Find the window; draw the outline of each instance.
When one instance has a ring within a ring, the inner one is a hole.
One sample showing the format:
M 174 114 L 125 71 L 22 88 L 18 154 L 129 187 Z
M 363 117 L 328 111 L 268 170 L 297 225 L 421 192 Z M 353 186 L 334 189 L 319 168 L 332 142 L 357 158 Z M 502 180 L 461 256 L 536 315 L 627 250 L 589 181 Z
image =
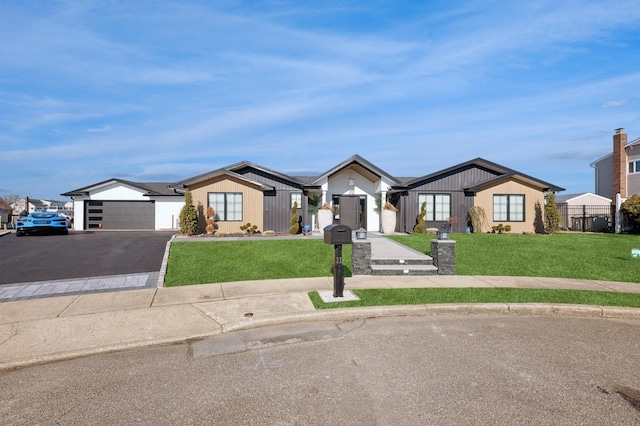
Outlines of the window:
M 291 193 L 291 203 L 290 207 L 293 208 L 294 203 L 297 203 L 297 208 L 302 208 L 302 193 Z
M 418 194 L 418 213 L 423 203 L 426 202 L 426 212 L 425 221 L 445 221 L 451 216 L 450 212 L 451 198 L 450 194 Z
M 242 193 L 208 193 L 208 204 L 214 209 L 216 221 L 242 221 Z
M 637 161 L 632 161 L 628 163 L 629 166 L 628 171 L 630 174 L 633 173 L 640 173 L 640 160 L 635 160 Z
M 524 221 L 524 195 L 494 195 L 493 200 L 493 222 L 520 222 Z

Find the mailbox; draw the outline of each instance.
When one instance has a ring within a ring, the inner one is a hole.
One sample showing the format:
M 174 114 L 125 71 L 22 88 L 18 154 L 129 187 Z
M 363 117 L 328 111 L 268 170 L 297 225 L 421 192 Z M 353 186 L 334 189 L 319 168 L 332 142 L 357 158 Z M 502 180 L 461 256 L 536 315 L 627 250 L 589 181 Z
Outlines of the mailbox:
M 328 244 L 334 245 L 334 263 L 333 268 L 334 288 L 333 297 L 343 297 L 344 283 L 344 268 L 342 262 L 342 244 L 352 244 L 352 229 L 346 225 L 336 224 L 334 225 L 330 225 L 324 228 L 324 242 Z
M 345 225 L 337 224 L 333 224 L 335 225 L 330 225 L 324 228 L 324 242 L 333 245 L 352 244 L 352 229 Z

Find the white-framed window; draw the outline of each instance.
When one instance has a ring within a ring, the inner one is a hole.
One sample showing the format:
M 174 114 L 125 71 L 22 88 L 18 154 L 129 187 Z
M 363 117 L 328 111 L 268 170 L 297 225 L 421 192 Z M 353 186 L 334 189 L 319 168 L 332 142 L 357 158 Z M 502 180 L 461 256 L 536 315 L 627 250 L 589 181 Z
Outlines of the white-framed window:
M 425 221 L 446 221 L 451 215 L 451 198 L 450 194 L 418 194 L 418 204 L 417 211 L 420 212 L 422 204 L 426 202 L 426 212 Z
M 293 208 L 294 203 L 297 203 L 297 208 L 302 208 L 302 193 L 291 193 L 291 199 L 290 208 Z
M 628 164 L 628 173 L 631 174 L 636 173 L 640 173 L 640 160 L 636 160 L 634 161 L 630 161 Z
M 493 195 L 493 222 L 522 222 L 525 220 L 524 215 L 524 206 L 525 196 L 520 194 L 502 194 L 502 195 Z
M 242 221 L 243 202 L 242 193 L 208 193 L 208 205 L 214 209 L 215 219 L 217 221 Z

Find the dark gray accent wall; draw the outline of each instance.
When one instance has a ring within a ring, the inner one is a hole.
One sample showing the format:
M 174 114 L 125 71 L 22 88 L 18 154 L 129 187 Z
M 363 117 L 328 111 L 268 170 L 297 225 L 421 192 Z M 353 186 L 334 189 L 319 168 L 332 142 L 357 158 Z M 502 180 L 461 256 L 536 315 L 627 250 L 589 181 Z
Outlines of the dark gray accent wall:
M 235 172 L 255 181 L 274 187 L 274 190 L 264 192 L 263 210 L 264 229 L 259 231 L 270 230 L 276 232 L 288 232 L 292 215 L 291 208 L 291 193 L 301 193 L 302 204 L 298 209 L 299 216 L 302 217 L 302 225 L 307 223 L 311 225 L 311 218 L 308 212 L 308 202 L 307 197 L 300 186 L 294 183 L 251 167 L 246 167 L 235 171 Z
M 399 205 L 400 210 L 399 227 L 399 232 L 413 232 L 419 210 L 418 198 L 419 194 L 451 194 L 451 216 L 459 219 L 458 223 L 453 226 L 452 232 L 463 232 L 467 226 L 467 212 L 474 204 L 474 194 L 465 193 L 463 189 L 494 178 L 499 175 L 494 172 L 472 165 L 457 170 L 415 183 L 401 198 Z M 426 221 L 425 228 L 439 228 L 446 222 L 440 221 Z

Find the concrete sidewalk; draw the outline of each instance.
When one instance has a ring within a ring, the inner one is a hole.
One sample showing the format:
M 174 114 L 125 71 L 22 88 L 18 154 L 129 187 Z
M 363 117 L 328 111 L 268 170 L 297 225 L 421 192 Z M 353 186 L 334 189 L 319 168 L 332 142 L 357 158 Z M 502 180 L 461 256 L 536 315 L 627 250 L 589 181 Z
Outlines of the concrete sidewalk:
M 608 307 L 530 304 L 475 304 L 423 305 L 315 310 L 306 293 L 313 290 L 333 290 L 332 277 L 241 282 L 166 288 L 159 288 L 51 297 L 0 303 L 0 371 L 71 358 L 153 345 L 170 344 L 209 337 L 236 330 L 301 321 L 344 320 L 387 316 L 479 313 L 536 315 L 543 314 L 578 315 L 612 318 L 640 319 L 640 309 Z M 572 289 L 640 293 L 640 284 L 548 278 L 461 276 L 356 276 L 345 279 L 345 290 L 364 288 L 497 287 Z

